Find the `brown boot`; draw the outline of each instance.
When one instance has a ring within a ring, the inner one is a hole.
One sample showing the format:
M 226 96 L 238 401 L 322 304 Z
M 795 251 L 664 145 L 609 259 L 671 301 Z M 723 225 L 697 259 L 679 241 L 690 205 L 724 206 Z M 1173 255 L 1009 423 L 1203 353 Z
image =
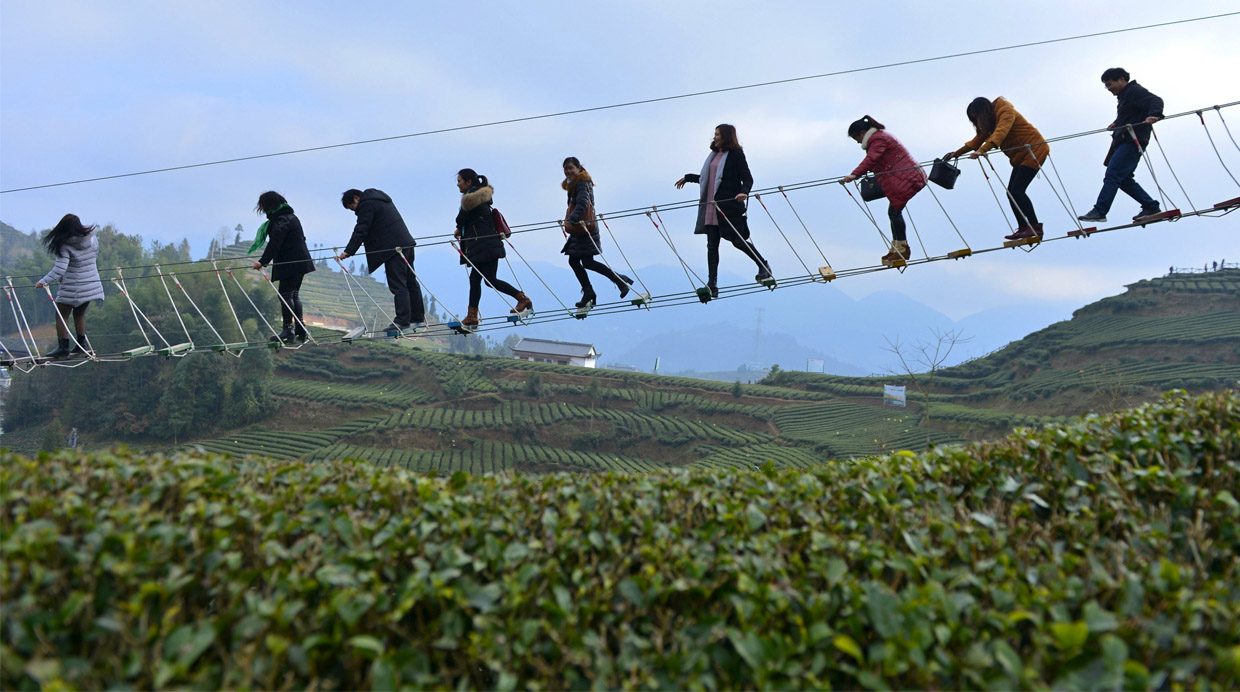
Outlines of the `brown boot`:
M 881 258 L 881 262 L 886 265 L 898 261 L 907 261 L 910 255 L 910 249 L 907 242 L 898 240 L 894 242 L 890 251 Z
M 532 301 L 522 291 L 516 295 L 517 302 L 514 308 L 510 312 L 517 314 L 523 313 L 532 309 Z
M 474 328 L 478 326 L 480 321 L 478 309 L 477 307 L 469 307 L 465 318 L 461 322 L 462 327 Z

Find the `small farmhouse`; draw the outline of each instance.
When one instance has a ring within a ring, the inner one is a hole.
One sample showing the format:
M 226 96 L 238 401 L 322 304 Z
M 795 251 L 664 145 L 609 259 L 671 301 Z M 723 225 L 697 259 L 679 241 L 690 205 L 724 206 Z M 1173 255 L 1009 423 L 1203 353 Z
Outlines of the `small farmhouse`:
M 595 368 L 599 354 L 592 344 L 588 344 L 538 339 L 522 338 L 511 349 L 515 358 L 530 361 Z

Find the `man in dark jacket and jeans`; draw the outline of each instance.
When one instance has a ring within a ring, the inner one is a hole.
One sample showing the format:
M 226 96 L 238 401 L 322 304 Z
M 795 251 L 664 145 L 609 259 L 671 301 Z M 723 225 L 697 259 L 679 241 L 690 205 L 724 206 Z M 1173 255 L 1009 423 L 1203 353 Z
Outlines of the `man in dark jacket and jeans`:
M 424 325 L 425 319 L 423 299 L 417 279 L 412 269 L 416 244 L 399 212 L 388 195 L 380 190 L 371 188 L 364 191 L 351 189 L 343 193 L 342 206 L 356 213 L 357 221 L 351 237 L 344 250 L 336 257 L 342 261 L 355 254 L 360 246 L 365 246 L 369 274 L 383 266 L 389 289 L 394 297 L 395 317 L 388 333 L 401 332 Z M 395 251 L 399 247 L 403 257 Z
M 1109 68 L 1101 76 L 1105 88 L 1117 97 L 1117 118 L 1107 129 L 1112 130 L 1112 143 L 1104 162 L 1106 169 L 1103 186 L 1092 210 L 1078 218 L 1082 221 L 1104 222 L 1118 190 L 1122 190 L 1141 205 L 1141 211 L 1133 218 L 1134 223 L 1160 213 L 1160 205 L 1135 181 L 1134 173 L 1140 162 L 1141 153 L 1148 145 L 1152 130 L 1151 125 L 1163 118 L 1163 100 L 1134 81 L 1130 81 L 1128 72 L 1121 68 Z M 1140 144 L 1140 149 L 1134 140 L 1134 136 Z

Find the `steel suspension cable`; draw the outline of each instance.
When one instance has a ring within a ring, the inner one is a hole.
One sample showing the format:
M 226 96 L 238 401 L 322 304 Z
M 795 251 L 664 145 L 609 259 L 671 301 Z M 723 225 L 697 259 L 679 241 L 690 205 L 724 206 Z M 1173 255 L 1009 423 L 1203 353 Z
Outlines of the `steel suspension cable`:
M 1228 175 L 1237 186 L 1240 186 L 1240 183 L 1232 173 L 1220 153 L 1215 143 L 1208 127 L 1205 122 L 1201 111 L 1197 111 L 1197 114 L 1214 152 L 1220 163 Z
M 812 272 L 796 250 L 771 213 L 762 200 L 760 195 L 756 194 L 753 196 L 757 199 L 777 230 L 792 250 L 794 255 L 806 271 L 807 275 L 814 276 L 814 272 Z

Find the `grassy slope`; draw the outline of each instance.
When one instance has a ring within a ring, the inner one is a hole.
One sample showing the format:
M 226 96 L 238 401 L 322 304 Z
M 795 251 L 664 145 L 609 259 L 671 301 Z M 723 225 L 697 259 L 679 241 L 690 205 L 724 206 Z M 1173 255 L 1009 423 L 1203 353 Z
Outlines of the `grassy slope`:
M 931 415 L 945 429 L 970 437 L 999 434 L 1015 425 L 1039 424 L 1063 415 L 1113 410 L 1154 398 L 1165 389 L 1212 390 L 1240 383 L 1240 270 L 1233 269 L 1209 273 L 1163 277 L 1131 284 L 1123 295 L 1106 298 L 1077 310 L 1072 319 L 1051 325 L 983 358 L 940 371 L 927 389 L 931 398 Z M 851 401 L 874 400 L 884 383 L 905 383 L 920 412 L 923 400 L 908 377 L 852 378 L 789 372 L 780 377 L 786 386 L 831 393 Z
M 7 605 L 0 640 L 0 688 L 64 688 L 500 688 L 1235 689 L 1240 682 L 1240 399 L 1234 391 L 1190 399 L 1172 398 L 1134 410 L 1016 434 L 995 443 L 792 469 L 670 471 L 651 474 L 467 476 L 437 479 L 350 462 L 311 463 L 185 455 L 152 458 L 125 452 L 12 459 L 0 467 L 0 599 Z

